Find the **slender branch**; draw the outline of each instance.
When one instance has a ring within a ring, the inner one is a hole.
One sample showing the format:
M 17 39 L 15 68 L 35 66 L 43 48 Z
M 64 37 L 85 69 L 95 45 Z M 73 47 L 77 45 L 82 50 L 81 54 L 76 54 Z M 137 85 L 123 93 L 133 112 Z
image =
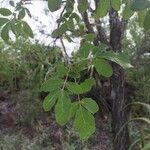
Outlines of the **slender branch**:
M 67 58 L 69 58 L 68 53 L 67 55 L 67 50 L 66 49 L 63 41 L 61 37 L 60 40 L 60 41 L 62 45 L 64 52 Z
M 67 53 L 67 50 L 66 49 L 62 38 L 60 38 L 60 41 L 62 45 L 63 49 L 64 52 L 66 57 L 65 57 L 67 65 L 69 63 L 69 59 L 68 61 L 69 57 Z
M 70 66 L 67 74 L 63 85 L 62 90 L 63 91 L 65 87 L 69 76 L 70 68 Z
M 85 12 L 81 14 L 86 27 L 89 33 L 94 33 L 94 31 L 91 25 L 88 17 L 88 14 L 85 10 Z

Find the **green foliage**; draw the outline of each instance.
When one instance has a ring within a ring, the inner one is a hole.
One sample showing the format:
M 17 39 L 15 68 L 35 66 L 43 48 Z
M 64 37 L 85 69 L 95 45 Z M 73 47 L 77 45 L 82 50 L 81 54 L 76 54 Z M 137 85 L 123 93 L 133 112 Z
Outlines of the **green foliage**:
M 92 42 L 94 39 L 95 37 L 96 39 L 96 35 L 92 33 L 88 33 L 88 34 L 84 36 L 86 37 L 84 37 L 86 41 L 88 41 Z
M 61 63 L 58 63 L 57 67 L 56 65 L 56 70 L 58 77 L 65 77 L 63 76 L 67 75 L 68 71 L 68 68 L 64 66 L 64 64 L 60 62 Z
M 124 11 L 123 9 L 123 14 L 122 15 L 123 19 L 128 20 L 129 20 L 129 19 L 134 13 L 135 12 L 131 9 L 130 8 L 132 3 L 129 1 L 125 6 Z
M 82 140 L 87 140 L 95 131 L 95 122 L 94 115 L 98 110 L 98 106 L 95 101 L 89 98 L 81 98 L 83 95 L 90 91 L 95 84 L 95 80 L 92 76 L 93 67 L 100 76 L 111 77 L 113 73 L 113 69 L 110 62 L 113 62 L 119 65 L 125 69 L 132 67 L 128 57 L 125 53 L 121 52 L 114 52 L 105 50 L 108 48 L 103 44 L 99 46 L 94 46 L 92 43 L 96 36 L 90 33 L 87 34 L 88 25 L 84 26 L 81 22 L 80 15 L 87 15 L 83 13 L 87 10 L 89 11 L 89 4 L 87 0 L 82 0 L 78 1 L 78 10 L 80 14 L 74 12 L 74 4 L 75 4 L 73 0 L 64 1 L 60 0 L 48 0 L 48 7 L 51 12 L 54 12 L 60 9 L 62 4 L 64 5 L 64 9 L 60 16 L 58 20 L 59 25 L 57 29 L 53 31 L 52 36 L 54 38 L 64 38 L 71 42 L 72 42 L 72 38 L 79 37 L 84 37 L 83 41 L 81 41 L 80 47 L 75 56 L 72 58 L 73 62 L 65 61 L 66 57 L 61 64 L 57 63 L 53 63 L 53 60 L 49 61 L 46 55 L 50 53 L 44 51 L 41 57 L 41 50 L 39 56 L 36 50 L 34 53 L 30 51 L 25 53 L 25 56 L 19 56 L 19 62 L 20 64 L 24 63 L 23 60 L 27 60 L 25 62 L 25 67 L 16 67 L 18 71 L 21 75 L 23 71 L 29 80 L 30 81 L 38 82 L 37 88 L 39 91 L 39 84 L 43 82 L 48 77 L 49 79 L 43 83 L 41 87 L 41 91 L 49 92 L 49 95 L 44 99 L 43 106 L 44 110 L 47 111 L 54 110 L 56 121 L 61 125 L 66 125 L 70 119 L 74 119 L 74 126 L 77 130 Z M 33 38 L 34 35 L 30 27 L 27 22 L 23 21 L 26 14 L 30 17 L 32 17 L 28 9 L 24 7 L 22 2 L 17 3 L 16 5 L 12 2 L 10 2 L 10 5 L 14 6 L 14 10 L 12 14 L 9 9 L 3 8 L 0 9 L 0 14 L 4 16 L 12 16 L 8 18 L 0 18 L 2 22 L 0 23 L 1 29 L 1 35 L 2 39 L 8 43 L 13 44 L 16 49 L 14 42 L 10 43 L 11 39 L 9 35 L 10 31 L 14 34 L 17 40 L 21 37 L 29 38 Z M 146 10 L 146 14 L 143 23 L 140 22 L 144 27 L 147 31 L 149 28 L 149 10 L 145 9 L 149 8 L 149 1 L 144 1 L 141 6 L 141 1 L 134 1 L 133 3 L 129 3 L 121 2 L 121 0 L 102 0 L 98 2 L 97 7 L 95 11 L 91 11 L 91 15 L 92 19 L 95 19 L 95 23 L 100 18 L 106 17 L 109 12 L 112 8 L 118 11 L 125 3 L 125 8 L 121 17 L 126 20 L 129 20 L 135 11 L 143 11 Z M 80 79 L 81 74 L 86 70 L 90 71 L 91 76 L 86 78 L 86 80 L 82 81 Z M 77 96 L 76 100 L 72 102 L 71 100 L 71 96 Z M 34 58 L 37 61 L 32 62 Z M 57 47 L 53 49 L 56 51 Z
M 19 11 L 18 18 L 19 20 L 23 19 L 25 16 L 25 9 L 23 8 Z
M 79 132 L 80 135 L 80 136 L 83 140 L 89 138 L 90 135 L 95 131 L 95 127 L 94 118 L 91 113 L 95 114 L 98 110 L 98 106 L 95 101 L 94 101 L 90 99 L 83 99 L 80 103 L 80 99 L 78 103 L 71 103 L 71 101 L 69 97 L 70 92 L 67 91 L 64 91 L 65 85 L 69 91 L 71 91 L 71 94 L 82 94 L 89 91 L 94 84 L 96 82 L 92 79 L 88 79 L 83 82 L 84 83 L 79 84 L 72 82 L 66 82 L 66 78 L 65 80 L 61 90 L 60 88 L 60 91 L 56 92 L 56 90 L 53 94 L 51 93 L 46 97 L 43 103 L 43 106 L 46 111 L 51 109 L 54 105 L 56 101 L 55 110 L 55 114 L 56 120 L 60 125 L 65 125 L 69 120 L 75 116 L 75 126 Z M 82 130 L 81 128 L 87 127 L 88 123 L 92 127 L 88 128 L 88 135 L 85 131 L 87 130 L 85 128 L 83 132 L 80 132 Z M 54 82 L 50 82 L 49 81 L 53 81 L 51 79 L 47 81 L 49 82 L 45 84 L 52 86 L 55 85 L 56 81 L 55 79 L 55 84 Z M 84 121 L 82 120 L 85 116 L 85 123 L 83 127 L 80 123 L 80 121 Z M 82 114 L 83 112 L 83 118 L 79 118 L 78 116 L 80 115 L 81 116 Z M 56 88 L 57 87 L 61 88 L 60 83 L 59 85 L 57 84 Z M 44 86 L 44 89 L 48 88 L 49 90 L 49 86 Z M 59 79 L 58 81 L 57 83 L 59 83 Z M 57 103 L 56 100 L 56 98 L 57 99 Z M 86 109 L 86 110 L 83 109 L 87 108 Z M 87 122 L 90 121 L 92 122 Z M 79 106 L 80 104 L 80 108 Z
M 111 4 L 112 8 L 118 11 L 119 9 L 120 11 L 121 1 L 122 0 L 111 0 Z
M 149 11 L 147 11 L 144 22 L 144 27 L 147 31 L 148 30 L 150 29 L 150 8 Z
M 80 13 L 81 13 L 87 10 L 88 8 L 88 0 L 79 0 L 78 3 L 78 9 Z
M 51 109 L 54 105 L 57 99 L 57 94 L 59 93 L 54 93 L 56 94 L 50 94 L 47 96 L 45 98 L 43 102 L 43 107 L 45 111 L 50 111 Z
M 149 143 L 145 145 L 141 150 L 149 150 L 150 148 L 150 143 Z
M 10 16 L 12 13 L 9 9 L 5 8 L 0 8 L 0 14 L 4 16 Z
M 133 19 L 132 22 L 129 23 L 130 32 L 131 36 L 131 40 L 129 40 L 126 48 L 129 53 L 132 63 L 135 68 L 131 68 L 133 69 L 127 71 L 128 79 L 134 85 L 136 89 L 134 93 L 135 93 L 133 100 L 136 102 L 150 103 L 150 96 L 149 92 L 150 88 L 150 80 L 149 75 L 150 73 L 148 65 L 149 66 L 150 57 L 148 53 L 149 53 L 149 41 L 150 35 L 149 31 L 145 31 L 147 32 L 141 30 L 141 31 L 137 33 L 136 31 L 139 27 L 136 21 Z M 140 116 L 142 115 L 147 116 L 149 115 L 147 111 L 147 110 L 140 106 L 134 106 L 134 114 Z M 141 11 L 141 13 L 146 13 L 142 11 Z M 135 18 L 135 19 L 139 19 L 140 18 Z
M 63 84 L 63 80 L 58 78 L 52 78 L 46 81 L 46 82 L 42 84 L 41 88 L 41 92 L 42 91 L 48 92 L 47 91 L 51 92 L 61 89 L 61 88 Z
M 31 28 L 30 27 L 27 22 L 23 21 L 24 17 L 25 17 L 26 13 L 31 17 L 31 15 L 28 9 L 27 8 L 22 6 L 23 4 L 22 2 L 18 2 L 14 8 L 13 14 L 9 9 L 5 8 L 0 8 L 0 13 L 3 17 L 4 16 L 9 18 L 0 18 L 1 38 L 2 36 L 2 38 L 5 42 L 10 43 L 11 41 L 10 35 L 9 34 L 11 30 L 13 32 L 17 39 L 19 35 L 24 36 L 28 38 L 29 37 L 33 38 L 33 32 Z M 10 2 L 10 6 L 11 5 L 15 6 L 15 4 L 11 4 L 14 2 Z
M 84 98 L 83 100 L 82 98 L 81 105 L 93 114 L 95 114 L 99 109 L 99 107 L 95 101 L 90 98 Z
M 88 57 L 90 52 L 93 47 L 93 45 L 91 43 L 87 42 L 83 43 L 80 47 L 79 52 L 79 56 L 82 58 L 87 58 Z
M 104 75 L 102 76 L 108 77 L 112 76 L 113 72 L 113 70 L 111 66 L 108 62 L 103 59 L 95 59 L 93 63 L 94 63 L 95 68 L 99 74 L 100 75 Z
M 148 11 L 144 10 L 143 11 L 139 11 L 138 14 L 138 19 L 139 25 L 140 27 L 144 27 L 144 21 L 148 22 L 149 21 L 145 20 L 146 12 Z
M 87 79 L 82 83 L 80 84 L 72 82 L 67 82 L 67 89 L 73 93 L 74 94 L 82 94 L 87 92 L 91 90 L 92 86 L 95 84 L 95 80 L 93 79 Z
M 70 42 L 72 41 L 72 37 L 84 37 L 83 42 L 81 42 L 79 50 L 75 53 L 77 54 L 72 57 L 73 62 L 57 64 L 55 70 L 54 77 L 49 78 L 41 87 L 41 91 L 46 91 L 50 92 L 48 96 L 44 99 L 43 106 L 45 111 L 53 110 L 53 106 L 56 120 L 60 125 L 66 125 L 70 119 L 74 119 L 74 126 L 77 130 L 81 139 L 84 140 L 88 139 L 95 131 L 95 125 L 94 114 L 99 110 L 97 103 L 93 100 L 89 98 L 85 98 L 81 99 L 81 95 L 86 93 L 90 91 L 95 84 L 95 80 L 92 76 L 87 78 L 83 81 L 80 81 L 80 77 L 83 71 L 90 70 L 94 67 L 100 76 L 108 77 L 112 76 L 113 72 L 113 68 L 108 61 L 112 61 L 118 64 L 124 68 L 131 68 L 130 62 L 126 54 L 122 53 L 117 53 L 110 51 L 105 51 L 108 47 L 102 43 L 100 46 L 94 46 L 92 42 L 96 36 L 91 33 L 87 34 L 86 29 L 83 24 L 80 24 L 80 17 L 76 12 L 72 13 L 73 9 L 73 1 L 70 0 L 63 4 L 66 6 L 64 7 L 65 11 L 61 15 L 59 19 L 59 27 L 53 31 L 52 36 L 54 38 L 66 38 Z M 99 2 L 94 15 L 96 19 L 101 18 L 106 16 L 109 11 L 111 5 L 115 10 L 119 10 L 121 6 L 121 1 L 112 0 L 110 4 L 110 1 L 103 0 Z M 53 12 L 58 10 L 61 6 L 61 1 L 54 1 L 49 0 L 48 2 L 49 10 Z M 88 1 L 80 1 L 78 3 L 78 10 L 81 14 L 88 10 Z M 70 98 L 73 96 L 77 96 L 76 100 L 72 102 Z M 69 10 L 69 6 L 71 7 Z M 67 33 L 71 32 L 71 34 Z
M 103 1 L 99 1 L 98 6 L 96 10 L 96 14 L 95 12 L 96 18 L 101 18 L 107 15 L 108 12 L 110 7 L 110 1 L 108 0 L 101 0 Z
M 62 0 L 48 0 L 48 6 L 49 10 L 53 12 L 57 10 L 61 7 Z
M 60 125 L 64 125 L 69 121 L 70 117 L 70 115 L 71 101 L 68 95 L 69 94 L 63 91 L 62 91 L 60 92 L 59 92 L 57 96 L 58 96 L 58 100 L 56 105 L 55 108 L 55 114 L 56 120 Z
M 7 42 L 9 39 L 9 33 L 10 27 L 10 23 L 9 23 L 5 24 L 5 25 L 1 31 L 1 36 L 3 40 Z
M 0 27 L 7 23 L 9 20 L 10 19 L 4 18 L 0 18 Z
M 100 55 L 99 53 L 99 57 L 102 58 L 109 60 L 118 64 L 125 69 L 133 67 L 132 66 L 130 63 L 130 61 L 128 55 L 124 53 L 115 53 L 112 51 L 108 51 L 110 52 L 103 53 Z
M 75 117 L 74 126 L 78 131 L 81 139 L 84 140 L 88 139 L 91 135 L 92 134 L 95 132 L 95 120 L 93 116 L 89 111 L 84 108 L 85 107 L 80 106 L 78 110 L 76 112 Z
M 150 1 L 148 0 L 141 0 L 143 1 L 139 0 L 135 0 L 132 4 L 131 9 L 135 11 L 139 11 L 143 10 L 147 8 L 150 8 Z
M 15 7 L 15 4 L 13 0 L 10 0 L 9 2 L 10 6 Z
M 20 120 L 23 124 L 27 124 L 29 125 L 37 118 L 43 113 L 42 110 L 42 103 L 38 95 L 40 91 L 40 89 L 39 91 L 41 85 L 45 80 L 48 76 L 53 75 L 54 68 L 52 67 L 52 63 L 54 66 L 55 60 L 57 60 L 57 64 L 61 58 L 61 53 L 58 48 L 53 48 L 31 43 L 25 39 L 21 39 L 11 45 L 3 44 L 0 45 L 1 52 L 0 50 L 0 90 L 5 90 L 9 92 L 11 97 L 15 104 L 19 106 L 23 115 L 22 119 Z M 45 108 L 45 109 L 49 109 L 49 106 Z

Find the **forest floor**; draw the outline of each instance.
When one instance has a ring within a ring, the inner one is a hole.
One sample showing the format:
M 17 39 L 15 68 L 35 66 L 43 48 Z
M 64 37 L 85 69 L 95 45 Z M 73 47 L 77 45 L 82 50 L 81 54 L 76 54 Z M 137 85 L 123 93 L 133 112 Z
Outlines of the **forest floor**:
M 95 133 L 88 141 L 84 142 L 80 141 L 78 136 L 77 134 L 72 127 L 71 123 L 64 127 L 59 126 L 55 121 L 53 112 L 52 114 L 42 112 L 42 115 L 37 119 L 36 119 L 28 124 L 23 123 L 21 120 L 25 119 L 24 118 L 23 112 L 21 111 L 20 106 L 12 101 L 11 98 L 7 92 L 1 92 L 0 95 L 0 148 L 3 150 L 59 150 L 111 150 L 112 145 L 111 141 L 112 137 L 110 125 L 110 120 L 108 116 L 103 117 L 103 118 L 98 115 L 98 114 L 94 117 L 96 117 L 96 131 Z

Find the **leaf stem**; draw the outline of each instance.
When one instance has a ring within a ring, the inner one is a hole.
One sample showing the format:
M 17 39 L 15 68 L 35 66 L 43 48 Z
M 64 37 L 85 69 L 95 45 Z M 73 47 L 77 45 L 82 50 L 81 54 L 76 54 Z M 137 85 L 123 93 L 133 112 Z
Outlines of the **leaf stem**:
M 67 74 L 63 85 L 62 90 L 63 91 L 66 85 L 68 78 L 70 70 L 70 66 Z

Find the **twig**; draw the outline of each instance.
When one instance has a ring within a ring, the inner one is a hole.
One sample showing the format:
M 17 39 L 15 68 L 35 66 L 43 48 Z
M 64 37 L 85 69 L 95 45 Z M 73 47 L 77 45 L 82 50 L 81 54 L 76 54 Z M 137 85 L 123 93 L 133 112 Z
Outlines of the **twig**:
M 67 65 L 68 63 L 68 59 L 69 57 L 66 50 L 64 43 L 62 38 L 60 38 L 60 41 L 62 45 L 63 49 L 64 52 L 66 57 L 65 56 L 66 60 Z

